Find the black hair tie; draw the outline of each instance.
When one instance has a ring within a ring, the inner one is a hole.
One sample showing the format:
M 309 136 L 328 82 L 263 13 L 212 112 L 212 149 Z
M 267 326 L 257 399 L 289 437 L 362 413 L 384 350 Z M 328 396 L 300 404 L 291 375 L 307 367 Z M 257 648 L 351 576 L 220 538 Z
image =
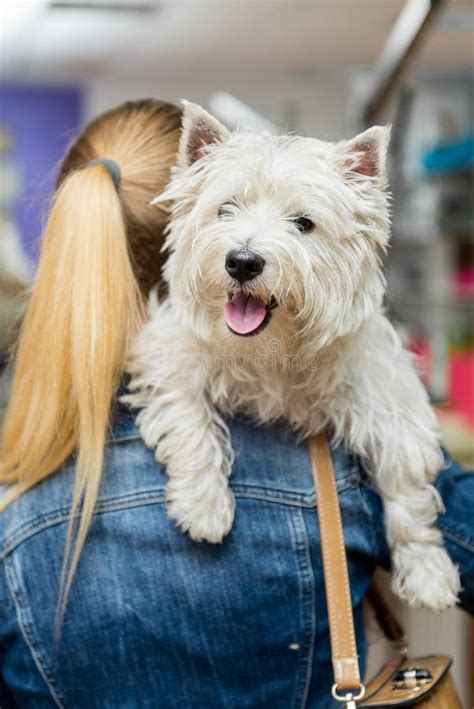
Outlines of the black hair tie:
M 93 159 L 89 164 L 92 165 L 102 165 L 106 168 L 109 173 L 116 188 L 118 190 L 121 180 L 121 171 L 119 166 L 114 160 L 107 158 Z

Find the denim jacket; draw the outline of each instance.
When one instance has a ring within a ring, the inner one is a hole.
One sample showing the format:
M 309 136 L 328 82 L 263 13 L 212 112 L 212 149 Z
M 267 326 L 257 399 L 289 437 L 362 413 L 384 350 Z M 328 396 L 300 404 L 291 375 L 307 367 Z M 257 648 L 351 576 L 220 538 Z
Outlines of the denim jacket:
M 236 519 L 231 533 L 220 546 L 193 542 L 168 519 L 164 502 L 166 474 L 140 439 L 132 413 L 120 408 L 107 449 L 104 475 L 94 520 L 75 576 L 59 640 L 54 639 L 54 623 L 74 469 L 73 461 L 12 504 L 0 517 L 0 708 L 42 709 L 48 707 L 116 709 L 150 707 L 162 709 L 286 709 L 307 707 L 321 709 L 334 706 L 330 693 L 332 677 L 328 628 L 312 474 L 305 443 L 298 444 L 285 426 L 257 427 L 239 420 L 230 425 L 236 457 L 231 483 L 236 497 Z M 389 563 L 381 505 L 357 459 L 338 446 L 332 452 L 344 526 L 361 666 L 365 657 L 361 603 L 375 566 Z M 448 511 L 439 519 L 449 552 L 461 566 L 465 607 L 474 610 L 474 542 L 470 518 L 474 504 L 474 478 L 448 461 L 437 482 Z

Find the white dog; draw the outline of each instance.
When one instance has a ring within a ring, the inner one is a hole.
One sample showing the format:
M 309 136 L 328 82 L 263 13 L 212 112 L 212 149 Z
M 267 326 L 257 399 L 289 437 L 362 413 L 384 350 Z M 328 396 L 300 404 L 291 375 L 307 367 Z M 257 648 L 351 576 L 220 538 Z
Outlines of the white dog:
M 363 459 L 383 498 L 387 533 L 392 552 L 394 592 L 410 603 L 441 610 L 455 603 L 460 587 L 458 573 L 443 547 L 440 533 L 434 525 L 441 503 L 431 484 L 442 464 L 435 417 L 407 352 L 402 349 L 398 336 L 383 313 L 384 278 L 379 260 L 389 241 L 389 206 L 385 167 L 389 128 L 373 127 L 352 140 L 335 144 L 301 137 L 245 133 L 232 134 L 199 106 L 186 104 L 178 163 L 167 191 L 157 200 L 173 200 L 174 208 L 166 245 L 170 252 L 165 271 L 170 293 L 133 343 L 129 366 L 132 378 L 130 402 L 141 409 L 138 419 L 142 436 L 168 470 L 167 496 L 169 515 L 194 539 L 217 543 L 231 530 L 235 502 L 228 484 L 233 458 L 228 430 L 221 416 L 243 412 L 259 423 L 285 418 L 302 436 L 325 429 Z

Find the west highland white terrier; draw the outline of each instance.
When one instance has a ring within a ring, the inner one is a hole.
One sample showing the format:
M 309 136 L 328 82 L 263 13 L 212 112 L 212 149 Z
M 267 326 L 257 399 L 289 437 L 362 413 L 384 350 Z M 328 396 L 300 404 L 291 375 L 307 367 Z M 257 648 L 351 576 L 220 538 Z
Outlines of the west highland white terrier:
M 230 132 L 199 105 L 186 104 L 177 166 L 167 189 L 156 201 L 171 200 L 174 205 L 166 246 L 170 253 L 165 274 L 170 292 L 133 343 L 128 369 L 132 376 L 130 404 L 141 408 L 138 419 L 142 436 L 168 472 L 167 499 L 169 516 L 195 540 L 219 543 L 232 527 L 235 504 L 228 482 L 233 460 L 231 440 L 223 417 L 241 412 L 264 424 L 285 418 L 302 437 L 325 429 L 363 459 L 384 502 L 386 529 L 392 555 L 394 592 L 409 603 L 440 610 L 455 604 L 460 587 L 458 572 L 446 552 L 434 523 L 443 504 L 431 484 L 442 464 L 435 417 L 410 358 L 382 309 L 385 282 L 380 257 L 388 246 L 390 227 L 386 166 L 389 127 L 373 127 L 349 141 L 333 143 L 302 137 Z

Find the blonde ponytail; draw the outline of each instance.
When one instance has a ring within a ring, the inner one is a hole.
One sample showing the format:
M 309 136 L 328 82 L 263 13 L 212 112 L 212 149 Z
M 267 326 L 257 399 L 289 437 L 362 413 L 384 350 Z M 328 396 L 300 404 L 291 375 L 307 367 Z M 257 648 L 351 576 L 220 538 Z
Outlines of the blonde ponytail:
M 22 493 L 54 472 L 72 453 L 76 452 L 76 472 L 66 556 L 69 557 L 74 514 L 80 509 L 81 516 L 75 535 L 75 544 L 63 582 L 63 596 L 66 596 L 91 520 L 99 488 L 111 402 L 118 386 L 128 340 L 139 325 L 141 318 L 141 299 L 128 251 L 126 229 L 120 198 L 111 176 L 104 165 L 94 164 L 73 172 L 64 178 L 56 194 L 44 235 L 39 266 L 18 344 L 11 396 L 4 420 L 0 469 L 0 481 L 12 486 L 0 503 L 0 510 Z
M 150 204 L 154 196 L 164 189 L 176 158 L 181 132 L 181 110 L 171 104 L 153 99 L 127 102 L 104 113 L 86 125 L 70 146 L 61 164 L 58 185 L 44 235 L 39 265 L 16 351 L 12 391 L 4 419 L 0 447 L 0 482 L 10 486 L 0 499 L 0 512 L 26 491 L 55 472 L 71 455 L 75 456 L 75 478 L 59 598 L 58 621 L 62 618 L 70 586 L 93 514 L 99 490 L 111 405 L 119 384 L 128 342 L 143 318 L 143 303 L 151 288 L 159 284 L 163 257 L 162 248 L 168 212 Z

